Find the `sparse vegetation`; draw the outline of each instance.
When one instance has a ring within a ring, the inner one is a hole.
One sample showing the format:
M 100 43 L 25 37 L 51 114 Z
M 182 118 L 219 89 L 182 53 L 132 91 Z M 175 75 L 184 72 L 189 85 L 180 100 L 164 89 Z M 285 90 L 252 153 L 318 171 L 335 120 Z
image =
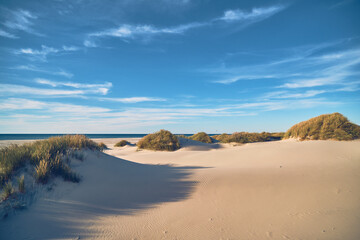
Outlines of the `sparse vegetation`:
M 180 148 L 180 144 L 177 137 L 170 132 L 166 130 L 159 130 L 161 131 L 151 134 L 149 134 L 142 138 L 137 144 L 138 148 L 141 149 L 157 150 L 162 151 L 174 151 Z
M 10 181 L 8 181 L 5 185 L 3 191 L 3 199 L 7 199 L 9 197 L 14 193 L 14 189 Z
M 222 143 L 232 143 L 230 142 L 243 143 L 262 142 L 282 139 L 284 133 L 270 133 L 266 132 L 258 133 L 240 132 L 236 132 L 232 134 L 231 135 L 224 133 L 220 135 L 216 135 L 211 137 Z
M 101 151 L 104 151 L 102 150 L 108 149 L 108 148 L 105 143 L 101 142 L 98 144 L 98 145 Z
M 113 146 L 117 147 L 121 147 L 131 144 L 129 142 L 125 140 L 122 140 L 118 142 Z
M 192 136 L 188 138 L 196 141 L 199 141 L 205 143 L 212 143 L 212 140 L 207 133 L 203 132 L 199 132 L 199 133 L 192 135 L 194 136 Z
M 50 171 L 49 162 L 44 159 L 39 162 L 39 163 L 35 168 L 35 177 L 36 181 L 41 183 L 45 183 L 47 182 L 50 175 Z
M 301 140 L 324 140 L 328 139 L 341 140 L 351 140 L 360 138 L 360 126 L 352 123 L 345 117 L 339 113 L 334 113 L 328 114 L 321 115 L 299 123 L 290 128 L 285 134 L 284 138 L 297 138 Z
M 66 180 L 77 182 L 79 179 L 77 175 L 71 171 L 71 169 L 67 163 L 66 158 L 71 150 L 74 152 L 82 149 L 101 150 L 101 147 L 96 143 L 83 135 L 65 135 L 67 136 L 53 137 L 46 140 L 42 140 L 20 146 L 16 145 L 12 145 L 6 148 L 0 149 L 0 187 L 2 187 L 6 181 L 9 181 L 14 173 L 21 168 L 28 164 L 34 166 L 35 177 L 38 182 L 46 183 L 51 176 L 61 176 Z
M 25 191 L 25 184 L 24 175 L 22 175 L 22 176 L 18 178 L 18 191 L 22 193 L 26 192 Z

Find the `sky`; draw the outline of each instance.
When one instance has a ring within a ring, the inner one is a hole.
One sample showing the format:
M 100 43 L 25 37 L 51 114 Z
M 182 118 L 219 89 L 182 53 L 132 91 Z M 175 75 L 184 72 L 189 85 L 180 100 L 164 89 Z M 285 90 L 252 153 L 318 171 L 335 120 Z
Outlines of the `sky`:
M 212 133 L 230 133 L 239 131 L 260 132 L 285 131 L 295 124 L 321 114 L 339 112 L 356 124 L 360 123 L 360 2 L 355 0 L 321 0 L 317 1 L 299 0 L 278 1 L 271 0 L 225 1 L 207 0 L 35 0 L 0 0 L 0 133 L 148 133 L 163 129 L 178 133 L 195 133 L 201 131 Z

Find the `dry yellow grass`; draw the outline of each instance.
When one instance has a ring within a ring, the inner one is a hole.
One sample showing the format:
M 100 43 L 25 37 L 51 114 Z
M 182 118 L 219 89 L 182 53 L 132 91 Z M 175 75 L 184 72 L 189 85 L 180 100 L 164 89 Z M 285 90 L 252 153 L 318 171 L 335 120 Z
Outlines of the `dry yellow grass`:
M 285 138 L 298 138 L 301 140 L 324 140 L 328 139 L 341 140 L 351 140 L 360 138 L 360 126 L 352 123 L 345 117 L 339 113 L 333 113 L 331 114 L 324 114 L 299 123 L 290 128 L 285 134 Z

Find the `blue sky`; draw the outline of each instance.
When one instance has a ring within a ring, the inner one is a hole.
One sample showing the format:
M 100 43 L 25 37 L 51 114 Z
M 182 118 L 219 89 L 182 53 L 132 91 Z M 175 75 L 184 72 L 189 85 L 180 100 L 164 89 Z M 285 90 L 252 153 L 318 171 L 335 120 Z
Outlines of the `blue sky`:
M 360 2 L 355 0 L 293 1 L 232 1 L 192 0 L 123 0 L 119 1 L 101 0 L 69 0 L 27 1 L 0 1 L 0 133 L 148 133 L 164 128 L 176 133 L 192 133 L 200 131 L 215 133 L 242 131 L 285 131 L 295 123 L 325 113 L 340 112 L 356 123 L 360 125 Z

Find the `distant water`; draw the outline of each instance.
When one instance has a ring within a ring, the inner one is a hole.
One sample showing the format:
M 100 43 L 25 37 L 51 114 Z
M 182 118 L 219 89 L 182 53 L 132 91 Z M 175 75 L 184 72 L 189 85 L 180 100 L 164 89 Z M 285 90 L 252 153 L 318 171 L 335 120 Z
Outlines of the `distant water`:
M 60 136 L 69 135 L 67 134 L 0 134 L 0 140 L 24 140 L 41 139 L 45 139 L 56 136 Z M 143 137 L 148 134 L 83 134 L 90 138 L 139 138 Z M 186 136 L 190 136 L 193 134 L 183 134 Z

